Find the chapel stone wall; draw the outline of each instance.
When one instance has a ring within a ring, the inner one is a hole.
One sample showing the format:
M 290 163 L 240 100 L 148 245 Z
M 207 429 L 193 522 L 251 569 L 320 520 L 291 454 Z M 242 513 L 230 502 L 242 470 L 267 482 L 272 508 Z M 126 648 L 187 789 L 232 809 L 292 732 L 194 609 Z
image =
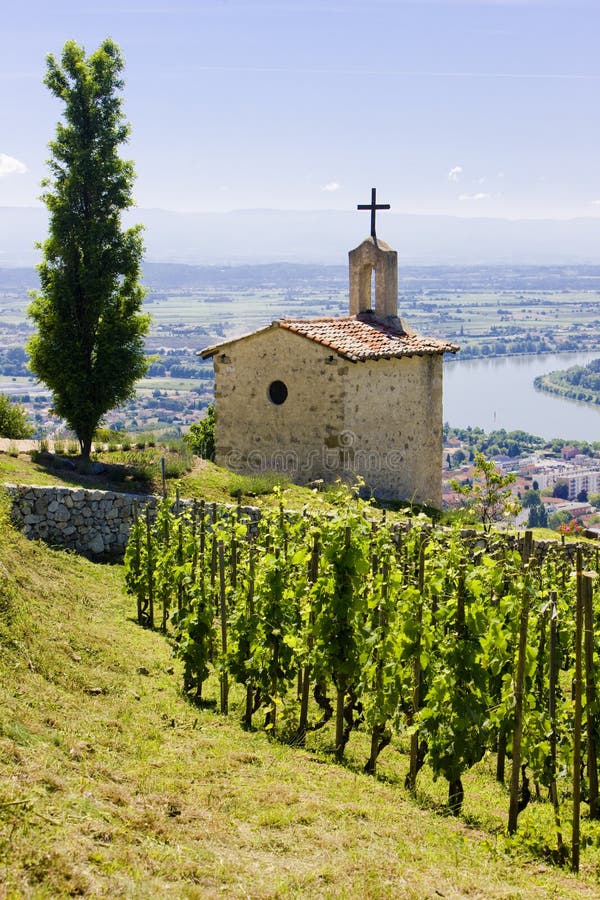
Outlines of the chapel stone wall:
M 231 344 L 215 355 L 216 463 L 239 472 L 283 471 L 293 481 L 305 484 L 317 479 L 332 480 L 337 475 L 340 453 L 340 436 L 344 430 L 344 381 L 350 366 L 326 348 L 277 327 Z M 270 399 L 269 388 L 275 382 L 282 382 L 288 391 L 285 401 L 279 405 Z
M 351 367 L 346 384 L 345 405 L 345 424 L 348 444 L 347 453 L 357 473 L 361 475 L 376 497 L 383 499 L 409 500 L 441 509 L 442 412 L 442 356 L 414 356 L 397 359 L 364 362 Z
M 304 485 L 319 478 L 329 482 L 341 477 L 350 482 L 361 476 L 374 495 L 383 499 L 406 500 L 441 507 L 442 409 L 442 356 L 429 356 L 350 363 L 324 347 L 283 329 L 274 328 L 227 346 L 222 354 L 215 355 L 216 439 L 216 463 L 239 472 L 283 471 L 291 480 Z M 269 400 L 269 387 L 276 380 L 284 383 L 289 394 L 280 406 Z

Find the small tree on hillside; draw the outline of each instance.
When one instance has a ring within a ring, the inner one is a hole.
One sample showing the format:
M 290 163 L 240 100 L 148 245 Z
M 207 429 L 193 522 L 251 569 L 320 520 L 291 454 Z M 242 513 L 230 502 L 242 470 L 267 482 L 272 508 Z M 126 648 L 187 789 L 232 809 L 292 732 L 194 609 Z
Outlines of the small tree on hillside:
M 133 164 L 118 157 L 118 146 L 128 138 L 129 128 L 123 117 L 118 92 L 122 87 L 123 60 L 118 46 L 108 38 L 86 59 L 85 51 L 72 40 L 65 44 L 60 61 L 48 55 L 45 84 L 64 105 L 64 121 L 57 124 L 56 137 L 51 143 L 50 176 L 43 184 L 47 189 L 43 197 L 50 214 L 49 237 L 41 246 L 44 259 L 39 268 L 41 286 L 28 311 L 38 330 L 28 343 L 31 370 L 52 390 L 54 411 L 76 432 L 83 458 L 89 457 L 94 432 L 106 412 L 132 396 L 135 383 L 145 372 L 144 337 L 149 327 L 149 317 L 141 314 L 143 292 L 138 279 L 142 252 L 141 225 L 122 231 L 121 212 L 132 205 Z
M 498 470 L 493 462 L 487 459 L 480 453 L 476 453 L 475 457 L 474 480 L 469 484 L 462 484 L 455 480 L 450 481 L 453 490 L 465 497 L 468 506 L 483 525 L 484 531 L 488 532 L 491 528 L 492 523 L 503 517 L 516 515 L 520 509 L 520 505 L 513 495 L 510 487 L 515 481 L 514 473 L 503 474 Z

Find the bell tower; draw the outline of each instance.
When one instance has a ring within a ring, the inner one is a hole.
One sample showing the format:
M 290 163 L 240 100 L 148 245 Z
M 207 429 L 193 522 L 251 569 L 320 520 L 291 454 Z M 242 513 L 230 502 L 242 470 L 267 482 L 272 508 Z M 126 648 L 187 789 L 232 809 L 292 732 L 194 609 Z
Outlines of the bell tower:
M 376 204 L 376 189 L 372 188 L 372 204 L 356 206 L 360 210 L 371 210 L 371 233 L 369 237 L 349 253 L 350 315 L 354 316 L 369 311 L 374 312 L 379 319 L 396 318 L 398 314 L 398 282 L 397 253 L 384 242 L 377 239 L 375 228 L 375 217 L 377 209 L 390 209 L 390 204 Z M 372 292 L 371 288 L 373 271 L 375 275 L 375 298 L 371 297 Z

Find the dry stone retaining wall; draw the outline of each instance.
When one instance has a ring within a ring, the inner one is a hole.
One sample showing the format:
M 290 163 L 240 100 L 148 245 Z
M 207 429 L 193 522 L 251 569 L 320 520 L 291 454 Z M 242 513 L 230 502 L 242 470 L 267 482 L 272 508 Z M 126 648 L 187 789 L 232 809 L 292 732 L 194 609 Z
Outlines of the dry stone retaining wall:
M 134 516 L 134 506 L 140 511 L 148 509 L 153 520 L 160 499 L 152 495 L 136 495 L 116 492 L 57 486 L 38 486 L 5 484 L 4 488 L 11 498 L 13 523 L 29 538 L 42 540 L 52 546 L 69 549 L 98 560 L 122 559 L 124 554 Z M 237 508 L 233 505 L 206 503 L 205 508 L 209 516 L 219 518 Z M 261 512 L 258 507 L 242 506 L 239 511 L 249 523 L 249 529 L 255 528 Z M 182 509 L 193 505 L 194 501 L 182 500 L 177 502 Z
M 157 501 L 154 496 L 134 495 L 107 491 L 79 489 L 56 486 L 4 485 L 12 500 L 12 521 L 30 539 L 40 539 L 51 545 L 72 549 L 79 553 L 98 559 L 118 559 L 123 557 L 133 519 L 134 503 L 140 508 L 149 504 L 155 509 Z

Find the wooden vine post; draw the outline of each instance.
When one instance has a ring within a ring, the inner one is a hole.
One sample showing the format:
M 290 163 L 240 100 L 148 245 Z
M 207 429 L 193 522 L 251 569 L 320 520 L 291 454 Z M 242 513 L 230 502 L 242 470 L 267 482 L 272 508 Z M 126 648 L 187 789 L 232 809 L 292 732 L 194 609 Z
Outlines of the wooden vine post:
M 515 691 L 514 724 L 512 750 L 512 763 L 508 825 L 508 834 L 514 834 L 517 829 L 519 790 L 519 779 L 521 763 L 521 745 L 523 721 L 523 694 L 524 688 L 529 610 L 530 599 L 527 572 L 533 548 L 532 531 L 526 531 L 524 538 L 522 564 L 526 574 L 521 607 L 519 634 L 519 642 Z
M 343 758 L 344 746 L 344 712 L 347 677 L 338 672 L 338 682 L 336 686 L 336 716 L 335 739 L 335 756 L 337 761 L 341 762 Z M 348 551 L 351 544 L 351 527 L 346 525 L 344 540 L 345 550 Z
M 275 731 L 277 715 L 277 696 L 279 689 L 278 671 L 279 667 L 280 651 L 280 642 L 279 636 L 273 642 L 272 649 L 273 653 L 272 660 L 272 666 L 270 686 L 270 707 L 266 717 L 266 724 L 271 730 L 271 735 L 275 735 Z M 276 581 L 278 588 L 276 598 L 277 607 L 281 609 L 282 595 L 279 589 L 280 584 Z M 280 563 L 280 550 L 278 546 L 275 550 L 275 556 L 276 566 L 279 567 Z M 274 631 L 272 634 L 275 637 Z
M 228 698 L 229 688 L 226 657 L 227 653 L 227 614 L 226 593 L 225 562 L 224 545 L 222 539 L 218 543 L 219 571 L 219 588 L 220 610 L 222 665 L 220 681 L 220 710 L 223 715 L 228 715 Z
M 389 743 L 389 736 L 386 740 L 386 721 L 385 716 L 382 712 L 381 720 L 373 725 L 371 737 L 370 755 L 364 769 L 365 773 L 375 775 L 378 757 L 383 748 Z M 386 625 L 386 614 L 388 594 L 389 568 L 388 561 L 384 561 L 381 569 L 382 579 L 382 596 L 376 611 L 378 629 L 381 635 Z M 381 656 L 377 653 L 374 690 L 380 694 L 383 692 L 383 675 L 384 661 Z M 378 560 L 374 566 L 375 572 L 378 567 Z
M 183 521 L 179 517 L 178 524 L 177 560 L 177 563 L 179 574 L 177 580 L 177 605 L 178 613 L 181 614 L 183 607 L 184 588 L 181 573 L 184 561 L 183 548 Z
M 256 547 L 251 544 L 249 554 L 249 563 L 248 586 L 246 599 L 248 619 L 250 622 L 254 616 L 254 597 Z M 243 727 L 249 730 L 252 726 L 252 718 L 254 710 L 254 704 L 255 686 L 253 680 L 250 678 L 246 684 L 246 693 L 245 712 L 243 718 Z
M 142 592 L 142 586 L 140 583 L 141 565 L 140 538 L 138 525 L 139 521 L 137 501 L 134 501 L 132 510 L 133 520 L 133 531 L 132 529 L 134 544 L 133 565 L 134 575 L 137 586 L 136 598 L 137 600 L 137 619 L 139 625 L 143 624 L 143 601 L 145 598 Z
M 308 722 L 308 710 L 309 704 L 311 671 L 310 656 L 313 646 L 313 634 L 314 616 L 311 605 L 309 616 L 307 643 L 307 649 L 309 658 L 302 670 L 301 681 L 300 712 L 298 730 L 296 737 L 296 743 L 300 746 L 304 746 Z M 320 550 L 320 537 L 318 531 L 314 536 L 311 556 L 309 566 L 309 581 L 311 585 L 315 584 L 318 578 Z
M 465 641 L 466 635 L 466 627 L 465 604 L 466 595 L 465 582 L 465 568 L 462 564 L 459 569 L 457 588 L 456 631 L 456 641 L 459 643 Z M 449 781 L 448 788 L 448 807 L 452 814 L 458 816 L 462 808 L 464 797 L 464 789 L 460 775 Z
M 167 498 L 166 479 L 166 468 L 165 459 L 163 455 L 160 460 L 161 472 L 162 494 L 163 500 Z
M 198 557 L 199 559 L 199 579 L 201 596 L 203 603 L 206 595 L 205 592 L 206 587 L 205 582 L 206 533 L 205 500 L 200 501 L 200 533 Z
M 588 790 L 589 814 L 590 819 L 600 819 L 600 811 L 598 799 L 597 744 L 596 735 L 597 722 L 595 713 L 596 703 L 596 690 L 594 664 L 594 627 L 593 604 L 593 580 L 596 576 L 591 573 L 584 573 L 582 577 L 582 594 L 585 630 L 584 638 L 585 660 L 587 756 Z
M 421 535 L 419 547 L 418 585 L 419 599 L 416 614 L 417 632 L 418 636 L 413 658 L 413 690 L 412 707 L 409 722 L 414 728 L 414 722 L 421 705 L 421 635 L 423 613 L 425 573 L 425 549 L 426 543 L 425 536 Z M 407 789 L 415 793 L 417 776 L 420 766 L 419 750 L 420 738 L 418 728 L 411 734 L 409 771 L 405 782 Z
M 549 712 L 551 724 L 550 741 L 551 776 L 549 789 L 550 797 L 553 806 L 557 843 L 557 853 L 560 863 L 565 859 L 565 847 L 563 842 L 556 774 L 557 770 L 557 743 L 558 739 L 557 728 L 556 703 L 559 663 L 558 654 L 558 616 L 556 591 L 551 591 L 550 596 L 551 609 L 550 618 L 549 651 Z
M 576 605 L 575 652 L 574 697 L 575 706 L 574 715 L 573 772 L 573 782 L 572 786 L 573 804 L 571 862 L 572 872 L 579 873 L 580 849 L 580 816 L 581 794 L 581 742 L 582 720 L 582 644 L 583 622 L 583 579 L 581 550 L 578 548 L 576 567 L 577 588 Z
M 148 599 L 146 623 L 150 628 L 154 629 L 154 573 L 153 550 L 153 545 L 151 529 L 150 512 L 149 507 L 146 505 L 146 539 L 147 549 L 146 553 L 147 569 L 147 589 Z
M 161 631 L 166 634 L 167 628 L 169 605 L 170 599 L 169 595 L 170 589 L 170 584 L 168 589 L 165 588 L 164 578 L 159 580 L 160 591 L 158 595 L 162 594 L 162 610 Z M 165 550 L 168 552 L 170 544 L 170 523 L 168 515 L 164 515 L 163 522 L 163 542 Z M 163 499 L 163 513 L 165 502 Z
M 195 583 L 198 563 L 198 547 L 197 534 L 198 512 L 198 505 L 196 500 L 194 498 L 192 505 L 192 517 L 191 521 L 192 525 L 192 556 L 190 574 L 192 583 Z
M 213 504 L 211 515 L 211 556 L 210 583 L 211 591 L 216 607 L 216 615 L 219 611 L 219 601 L 215 590 L 218 564 L 218 545 L 216 533 L 216 529 L 217 513 L 216 504 Z

